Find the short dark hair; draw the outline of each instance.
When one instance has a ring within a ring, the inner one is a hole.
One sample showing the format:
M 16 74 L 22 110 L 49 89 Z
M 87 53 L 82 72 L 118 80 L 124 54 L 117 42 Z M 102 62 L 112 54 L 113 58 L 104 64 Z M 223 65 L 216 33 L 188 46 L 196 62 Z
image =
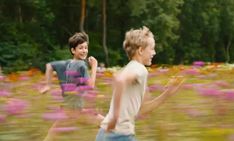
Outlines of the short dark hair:
M 76 33 L 69 38 L 68 42 L 70 51 L 73 56 L 73 53 L 71 51 L 72 48 L 76 48 L 79 44 L 81 44 L 85 42 L 89 43 L 89 39 L 88 35 L 84 32 L 78 32 Z

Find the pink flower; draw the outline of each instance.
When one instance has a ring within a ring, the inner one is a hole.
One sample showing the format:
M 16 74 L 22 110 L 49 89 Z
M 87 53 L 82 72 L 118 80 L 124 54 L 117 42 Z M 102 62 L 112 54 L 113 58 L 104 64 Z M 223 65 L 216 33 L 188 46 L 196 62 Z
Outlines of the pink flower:
M 76 85 L 72 83 L 68 83 L 66 84 L 62 84 L 62 89 L 63 87 L 64 92 L 68 92 L 73 91 L 76 89 Z
M 76 91 L 78 92 L 91 90 L 92 88 L 93 87 L 86 85 L 82 85 L 84 86 L 77 86 Z
M 222 91 L 224 94 L 224 98 L 228 100 L 234 100 L 234 89 L 227 89 Z
M 157 70 L 157 71 L 161 73 L 165 73 L 169 71 L 169 69 L 165 68 L 161 68 Z
M 0 115 L 0 122 L 4 122 L 6 119 L 6 115 Z
M 184 111 L 191 117 L 198 117 L 203 115 L 199 110 L 193 109 L 188 109 Z
M 78 78 L 75 80 L 76 84 L 86 84 L 88 80 L 88 78 L 81 77 L 79 78 Z
M 3 96 L 3 97 L 8 96 L 12 95 L 11 94 L 9 91 L 5 90 L 1 90 L 0 93 L 0 97 Z
M 97 72 L 96 77 L 97 75 L 97 79 L 98 78 L 104 77 L 104 73 L 102 72 Z
M 204 66 L 205 64 L 205 62 L 201 61 L 194 61 L 193 64 L 193 66 L 200 67 Z
M 82 97 L 86 98 L 84 99 L 91 101 L 89 100 L 94 100 L 96 97 L 96 95 L 87 93 L 88 94 L 83 94 Z
M 53 128 L 53 131 L 56 132 L 68 132 L 78 130 L 78 128 L 76 127 L 56 127 L 58 128 Z
M 27 76 L 21 76 L 20 75 L 19 80 L 24 81 L 29 80 L 29 77 Z
M 42 114 L 44 115 L 42 117 L 46 120 L 60 120 L 67 119 L 68 118 L 64 111 L 62 110 L 57 110 L 57 111 L 49 113 Z
M 28 103 L 26 101 L 18 99 L 9 99 L 11 100 L 7 101 L 6 105 L 4 107 L 5 111 L 10 115 L 13 115 L 22 114 L 28 105 Z
M 222 94 L 222 92 L 221 91 L 214 88 L 197 88 L 197 91 L 203 96 L 221 96 Z
M 150 85 L 148 88 L 149 92 L 158 91 L 156 90 L 160 91 L 163 91 L 164 90 L 164 86 L 163 86 L 159 84 L 153 84 L 155 85 Z
M 182 73 L 190 75 L 197 75 L 201 73 L 197 70 L 199 69 L 192 68 L 191 69 L 187 69 L 182 72 Z
M 5 77 L 1 75 L 0 76 L 0 81 L 3 81 Z
M 96 113 L 94 109 L 92 108 L 83 108 L 82 111 L 82 113 L 87 114 L 95 114 Z
M 61 96 L 61 92 L 62 94 L 61 90 L 53 90 L 52 92 L 51 90 L 51 95 L 54 96 Z
M 212 83 L 220 87 L 229 87 L 231 85 L 227 82 L 222 80 L 218 81 L 216 81 Z
M 182 87 L 185 89 L 193 89 L 194 85 L 193 87 L 193 84 L 184 84 Z

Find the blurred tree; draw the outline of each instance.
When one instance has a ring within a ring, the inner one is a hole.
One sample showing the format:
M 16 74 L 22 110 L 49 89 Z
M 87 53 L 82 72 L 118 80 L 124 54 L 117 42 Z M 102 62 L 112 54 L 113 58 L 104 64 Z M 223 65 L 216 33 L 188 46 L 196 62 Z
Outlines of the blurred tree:
M 138 21 L 134 21 L 140 25 L 145 25 L 149 27 L 155 35 L 156 41 L 157 53 L 158 51 L 157 57 L 156 55 L 157 62 L 164 63 L 172 63 L 175 58 L 174 57 L 174 45 L 177 41 L 179 37 L 178 32 L 180 22 L 177 18 L 177 17 L 180 12 L 180 11 L 179 7 L 183 4 L 183 0 L 169 0 L 165 1 L 159 0 L 148 0 L 144 1 L 138 0 L 129 0 L 129 4 L 132 10 L 131 15 Z
M 126 31 L 132 28 L 138 28 L 144 25 L 150 28 L 155 35 L 157 55 L 153 60 L 153 62 L 170 64 L 175 63 L 182 63 L 189 64 L 196 60 L 200 60 L 212 62 L 233 62 L 234 58 L 233 38 L 234 28 L 234 1 L 230 0 L 205 0 L 169 0 L 165 1 L 161 0 L 120 0 L 116 1 L 98 0 L 71 0 L 67 1 L 63 0 L 0 0 L 0 64 L 6 72 L 21 70 L 29 68 L 33 66 L 43 68 L 45 63 L 49 61 L 69 58 L 67 43 L 67 39 L 76 32 L 83 31 L 87 32 L 90 37 L 89 54 L 95 56 L 99 62 L 105 62 L 110 66 L 120 65 L 121 66 L 127 64 L 127 58 L 122 48 L 123 41 Z
M 81 0 L 81 10 L 80 23 L 80 31 L 83 32 L 84 32 L 84 26 L 86 11 L 86 0 Z
M 180 38 L 176 46 L 176 52 L 178 60 L 176 60 L 176 63 L 190 63 L 196 60 L 211 61 L 211 62 L 215 61 L 215 52 L 216 54 L 215 46 L 218 40 L 219 26 L 219 16 L 220 14 L 218 6 L 216 0 L 209 0 L 205 1 L 201 0 L 184 0 L 184 4 L 182 7 L 182 11 L 179 17 L 181 23 L 180 30 Z
M 102 11 L 103 25 L 103 40 L 102 38 L 103 42 L 103 47 L 105 55 L 105 61 L 108 67 L 109 65 L 109 55 L 107 46 L 106 41 L 107 40 L 106 36 L 107 38 L 106 31 L 107 30 L 106 23 L 107 16 L 106 11 L 106 0 L 102 0 Z
M 225 57 L 225 61 L 228 63 L 232 60 L 233 61 L 234 59 L 234 50 L 230 47 L 233 47 L 233 43 L 234 37 L 233 38 L 234 32 L 234 1 L 230 0 L 222 0 L 224 1 L 219 1 L 219 5 L 221 10 L 220 19 L 220 28 L 219 41 L 220 41 L 218 45 L 219 45 L 224 48 Z M 231 59 L 231 55 L 233 56 L 233 58 Z M 229 53 L 233 53 L 231 54 Z

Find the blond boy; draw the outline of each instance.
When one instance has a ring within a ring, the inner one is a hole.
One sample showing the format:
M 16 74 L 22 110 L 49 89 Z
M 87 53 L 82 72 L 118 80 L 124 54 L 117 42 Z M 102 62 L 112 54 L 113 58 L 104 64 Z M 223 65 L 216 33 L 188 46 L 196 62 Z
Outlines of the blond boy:
M 96 141 L 135 141 L 135 118 L 139 115 L 147 113 L 151 111 L 157 107 L 171 95 L 176 92 L 181 85 L 184 80 L 176 78 L 176 79 L 170 81 L 167 88 L 160 96 L 148 101 L 146 99 L 147 80 L 148 72 L 145 66 L 150 66 L 152 62 L 152 59 L 156 53 L 155 48 L 155 43 L 154 36 L 150 30 L 146 27 L 142 28 L 128 31 L 125 35 L 125 39 L 123 43 L 123 47 L 130 61 L 124 68 L 115 75 L 114 79 L 114 83 L 113 94 L 108 114 L 105 117 L 101 124 L 101 127 L 96 137 Z

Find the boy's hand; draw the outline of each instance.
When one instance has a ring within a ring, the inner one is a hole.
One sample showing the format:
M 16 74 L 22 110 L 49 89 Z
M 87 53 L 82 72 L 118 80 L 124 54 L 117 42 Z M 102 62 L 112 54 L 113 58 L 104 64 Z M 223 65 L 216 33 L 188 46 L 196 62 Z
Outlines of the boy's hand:
M 98 62 L 97 61 L 93 56 L 89 56 L 91 57 L 88 57 L 88 61 L 91 67 L 91 68 L 96 67 L 97 67 Z
M 182 76 L 173 76 L 166 85 L 165 87 L 167 88 L 175 86 L 179 84 L 180 84 L 180 83 L 185 81 L 185 78 Z
M 40 91 L 41 94 L 44 94 L 50 90 L 51 88 L 51 87 L 47 85 L 43 87 Z
M 115 128 L 117 121 L 117 119 L 116 118 L 112 118 L 108 124 L 107 127 L 106 132 L 109 132 Z
M 182 85 L 186 79 L 182 76 L 175 76 L 171 79 L 170 80 L 165 87 L 165 88 L 169 90 L 171 94 L 176 93 Z

